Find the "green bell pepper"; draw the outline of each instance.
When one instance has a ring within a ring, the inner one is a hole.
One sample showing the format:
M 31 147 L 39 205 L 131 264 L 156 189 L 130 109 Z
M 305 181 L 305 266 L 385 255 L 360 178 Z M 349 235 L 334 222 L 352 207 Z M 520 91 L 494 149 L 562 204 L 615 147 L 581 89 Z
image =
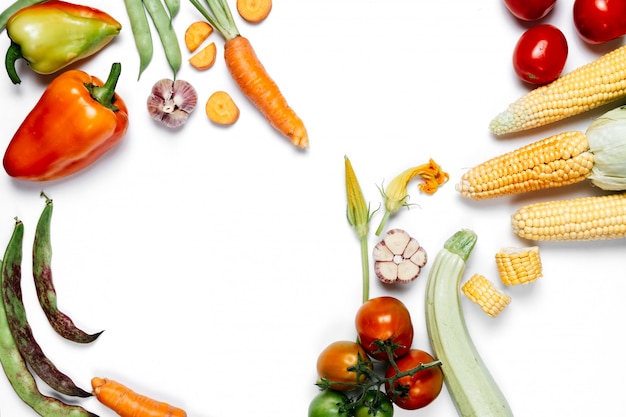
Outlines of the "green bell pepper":
M 16 61 L 23 58 L 34 72 L 41 74 L 51 74 L 77 61 L 93 55 L 109 43 L 120 33 L 122 27 L 120 23 L 105 12 L 88 6 L 78 5 L 62 1 L 54 0 L 23 8 L 11 16 L 7 22 L 6 29 L 11 40 L 11 44 L 7 52 L 5 63 L 7 71 L 12 82 L 17 85 L 21 82 L 15 67 Z

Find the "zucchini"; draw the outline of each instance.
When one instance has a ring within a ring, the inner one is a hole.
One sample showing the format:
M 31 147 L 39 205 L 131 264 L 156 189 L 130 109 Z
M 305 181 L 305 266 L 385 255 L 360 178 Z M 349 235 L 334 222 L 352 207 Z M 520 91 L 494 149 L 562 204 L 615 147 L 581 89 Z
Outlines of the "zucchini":
M 504 396 L 480 356 L 468 331 L 462 309 L 460 294 L 460 284 L 467 260 L 475 245 L 477 237 L 473 231 L 464 229 L 457 232 L 445 242 L 444 246 L 438 253 L 432 265 L 427 282 L 425 308 L 427 329 L 434 356 L 440 360 L 445 384 L 460 417 L 512 417 L 512 412 Z

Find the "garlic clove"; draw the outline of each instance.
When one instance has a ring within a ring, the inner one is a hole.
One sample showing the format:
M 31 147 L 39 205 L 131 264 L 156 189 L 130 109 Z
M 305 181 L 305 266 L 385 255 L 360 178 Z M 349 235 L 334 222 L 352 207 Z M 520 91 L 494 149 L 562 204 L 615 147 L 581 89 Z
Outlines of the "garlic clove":
M 423 267 L 427 262 L 427 255 L 425 249 L 421 247 L 419 247 L 419 249 L 410 257 L 410 261 L 420 267 Z
M 183 80 L 161 79 L 154 84 L 147 100 L 147 108 L 149 113 L 152 118 L 170 128 L 177 128 L 185 124 L 189 118 L 189 114 L 193 111 L 197 104 L 198 98 L 195 88 L 189 83 Z
M 410 237 L 406 231 L 399 229 L 391 229 L 386 235 L 383 240 L 389 249 L 395 254 L 402 254 L 408 243 L 409 243 Z
M 420 272 L 420 267 L 415 264 L 409 260 L 405 259 L 398 265 L 397 270 L 397 280 L 402 283 L 407 283 L 412 281 L 418 277 Z
M 392 261 L 395 255 L 391 251 L 385 244 L 383 240 L 374 247 L 373 253 L 373 257 L 375 261 Z
M 375 262 L 375 272 L 378 278 L 384 283 L 390 284 L 396 282 L 398 275 L 398 265 L 393 262 Z

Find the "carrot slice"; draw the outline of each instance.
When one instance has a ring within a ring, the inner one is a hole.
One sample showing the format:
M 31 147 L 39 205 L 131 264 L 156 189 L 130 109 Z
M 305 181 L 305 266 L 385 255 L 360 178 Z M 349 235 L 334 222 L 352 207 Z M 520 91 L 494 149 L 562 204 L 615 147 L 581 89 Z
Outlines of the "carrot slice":
M 195 68 L 199 70 L 206 70 L 212 67 L 215 62 L 217 50 L 214 42 L 212 42 L 190 58 L 189 63 Z
M 264 20 L 269 14 L 271 10 L 272 6 L 272 0 L 237 0 L 236 5 L 238 11 L 241 17 L 245 20 L 251 23 L 258 23 Z
M 206 104 L 206 114 L 211 121 L 218 124 L 226 125 L 230 125 L 234 123 L 238 120 L 240 112 L 237 106 L 230 95 L 226 92 L 222 91 L 217 91 L 210 96 Z
M 186 46 L 190 52 L 194 52 L 209 36 L 213 32 L 213 28 L 208 22 L 204 21 L 196 21 L 189 25 L 185 32 L 184 37 L 184 41 Z

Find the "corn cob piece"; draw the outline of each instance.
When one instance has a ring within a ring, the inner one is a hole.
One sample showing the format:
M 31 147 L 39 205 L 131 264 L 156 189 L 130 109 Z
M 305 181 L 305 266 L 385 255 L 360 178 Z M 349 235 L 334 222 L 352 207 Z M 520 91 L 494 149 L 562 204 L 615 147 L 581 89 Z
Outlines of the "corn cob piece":
M 536 241 L 581 241 L 614 239 L 626 237 L 626 193 L 620 193 L 601 196 L 596 196 L 536 203 L 521 207 L 512 217 L 512 230 L 519 236 L 526 239 Z
M 602 56 L 597 59 L 566 74 L 549 84 L 534 89 L 521 97 L 491 121 L 489 127 L 492 133 L 499 135 L 526 130 L 549 124 L 587 111 L 620 99 L 626 97 L 626 46 L 622 46 Z
M 594 155 L 589 150 L 589 145 L 585 133 L 574 131 L 562 133 L 543 139 L 489 160 L 467 171 L 462 177 L 460 182 L 456 187 L 463 197 L 475 199 L 484 199 L 554 187 L 567 185 L 583 181 L 591 175 L 594 164 Z
M 535 281 L 542 276 L 542 265 L 538 246 L 531 246 L 533 247 L 513 248 L 514 247 L 504 248 L 497 252 L 495 256 L 497 268 L 502 282 L 507 286 L 523 284 L 527 284 Z
M 474 274 L 462 287 L 463 293 L 473 302 L 479 305 L 483 311 L 493 318 L 497 316 L 511 303 L 511 297 L 498 291 L 489 280 L 479 274 Z

